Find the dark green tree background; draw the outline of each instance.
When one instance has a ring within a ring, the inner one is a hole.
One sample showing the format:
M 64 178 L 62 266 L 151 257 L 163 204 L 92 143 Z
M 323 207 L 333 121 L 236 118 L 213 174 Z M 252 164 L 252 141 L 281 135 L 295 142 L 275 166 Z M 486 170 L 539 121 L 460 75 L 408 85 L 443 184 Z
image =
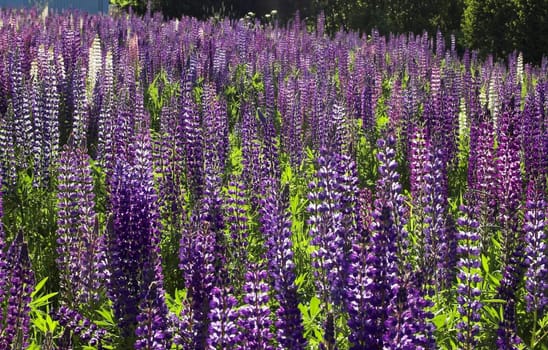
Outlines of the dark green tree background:
M 223 1 L 211 0 L 150 0 L 149 5 L 152 11 L 160 11 L 168 18 L 179 17 L 183 15 L 205 18 L 216 15 L 240 18 L 253 11 L 259 19 L 274 10 L 278 11 L 277 19 L 283 23 L 293 18 L 296 11 L 311 24 L 315 23 L 316 18 L 322 11 L 325 15 L 327 33 L 333 33 L 340 29 L 357 30 L 363 33 L 370 33 L 373 28 L 377 28 L 382 34 L 393 33 L 410 33 L 420 34 L 426 31 L 434 35 L 439 29 L 448 39 L 451 34 L 457 36 L 459 48 L 467 47 L 478 50 L 482 56 L 491 53 L 497 58 L 503 58 L 514 50 L 523 51 L 526 61 L 540 63 L 542 56 L 548 54 L 548 0 L 390 0 L 266 0 L 262 1 L 248 0 L 227 0 Z M 133 7 L 137 12 L 144 13 L 147 7 L 147 0 L 111 0 L 112 3 L 124 8 Z

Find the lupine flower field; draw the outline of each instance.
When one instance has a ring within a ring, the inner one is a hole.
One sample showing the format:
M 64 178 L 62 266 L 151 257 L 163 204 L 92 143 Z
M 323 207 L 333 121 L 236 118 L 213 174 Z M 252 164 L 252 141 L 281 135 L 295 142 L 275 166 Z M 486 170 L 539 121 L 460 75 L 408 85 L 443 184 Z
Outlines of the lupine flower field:
M 297 17 L 286 27 L 256 22 L 213 19 L 203 22 L 188 17 L 168 22 L 157 16 L 110 16 L 67 12 L 45 15 L 33 10 L 1 10 L 0 15 L 0 218 L 0 349 L 325 349 L 548 349 L 547 175 L 548 171 L 548 59 L 531 66 L 517 51 L 504 60 L 480 59 L 474 51 L 456 52 L 454 39 L 436 35 L 361 35 L 341 31 L 330 37 L 325 34 L 322 16 L 313 29 Z

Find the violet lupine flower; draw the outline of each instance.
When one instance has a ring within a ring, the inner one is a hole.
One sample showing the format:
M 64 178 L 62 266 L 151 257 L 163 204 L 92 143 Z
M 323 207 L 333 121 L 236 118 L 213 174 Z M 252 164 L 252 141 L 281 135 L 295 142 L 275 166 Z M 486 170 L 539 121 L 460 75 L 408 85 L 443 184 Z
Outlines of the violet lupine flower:
M 74 144 L 79 147 L 82 146 L 86 146 L 89 117 L 88 104 L 85 85 L 86 75 L 85 68 L 82 66 L 76 66 L 74 71 L 73 84 L 73 96 L 74 110 L 72 130 L 72 136 L 74 140 Z
M 33 60 L 31 71 L 31 92 L 33 129 L 32 146 L 33 166 L 34 170 L 33 177 L 33 186 L 39 187 L 42 180 L 42 168 L 41 160 L 43 156 L 42 153 L 42 145 L 45 143 L 43 139 L 44 107 L 44 103 L 41 97 L 41 84 L 42 86 L 41 76 L 39 75 L 37 62 Z
M 448 281 L 450 275 L 455 266 L 450 262 L 455 262 L 451 255 L 455 253 L 454 248 L 454 238 L 448 226 L 447 207 L 447 195 L 445 185 L 447 181 L 442 158 L 444 153 L 439 150 L 429 154 L 429 160 L 426 165 L 425 184 L 425 194 L 427 202 L 424 206 L 425 218 L 424 238 L 425 264 L 425 268 L 422 273 L 423 276 L 432 276 L 432 281 L 438 291 L 442 290 Z
M 113 123 L 114 101 L 115 99 L 114 88 L 113 56 L 111 51 L 108 51 L 104 60 L 104 68 L 101 74 L 101 79 L 99 79 L 99 88 L 101 99 L 101 103 L 99 108 L 97 126 L 98 139 L 97 154 L 97 159 L 100 160 L 103 165 L 112 163 L 113 152 L 113 133 L 114 127 Z
M 147 267 L 144 275 L 145 285 L 148 284 L 148 287 L 143 298 L 140 303 L 139 307 L 140 313 L 136 316 L 137 325 L 135 333 L 137 337 L 134 347 L 139 350 L 162 350 L 170 348 L 171 333 L 169 329 L 168 320 L 168 309 L 164 297 L 165 293 L 161 284 L 161 278 L 155 277 L 153 270 Z
M 426 288 L 432 287 L 432 282 L 437 281 L 434 277 L 434 272 L 437 271 L 436 266 L 436 258 L 435 243 L 437 243 L 437 237 L 438 231 L 444 226 L 439 224 L 438 220 L 443 220 L 443 217 L 439 217 L 443 210 L 438 199 L 439 195 L 436 181 L 438 180 L 434 174 L 433 162 L 434 160 L 432 146 L 429 140 L 426 140 L 426 132 L 425 128 L 416 128 L 413 133 L 413 137 L 410 143 L 411 148 L 410 153 L 410 184 L 416 221 L 416 231 L 417 243 L 414 248 L 418 251 L 414 254 L 418 257 L 417 266 L 419 283 Z M 436 175 L 440 175 L 438 171 Z
M 109 221 L 107 249 L 112 276 L 109 280 L 108 296 L 113 302 L 114 313 L 126 342 L 132 342 L 139 312 L 138 308 L 152 281 L 162 284 L 162 277 L 159 253 L 160 230 L 158 202 L 153 184 L 150 140 L 147 134 L 138 135 L 134 151 L 133 158 L 119 160 L 110 179 L 110 206 L 112 215 Z M 151 273 L 150 269 L 154 270 L 152 280 L 144 278 Z
M 2 169 L 3 177 L 3 184 L 7 185 L 10 188 L 15 188 L 17 181 L 17 172 L 19 164 L 16 157 L 15 134 L 15 123 L 12 103 L 10 102 L 8 105 L 6 113 L 2 119 L 2 124 L 0 128 L 0 165 Z
M 183 336 L 184 348 L 188 349 L 203 348 L 206 343 L 208 324 L 209 297 L 214 284 L 215 276 L 215 253 L 214 248 L 215 240 L 211 233 L 203 230 L 197 223 L 190 223 L 191 226 L 183 231 L 180 243 L 179 267 L 182 272 L 185 286 L 189 300 L 189 304 L 187 308 L 183 308 L 181 317 L 186 321 L 184 325 L 186 327 L 182 331 L 187 336 Z
M 310 202 L 307 209 L 311 215 L 309 219 L 310 228 L 311 244 L 316 246 L 316 250 L 312 253 L 313 265 L 315 272 L 317 290 L 322 300 L 328 304 L 341 305 L 344 300 L 344 290 L 347 278 L 346 273 L 347 255 L 350 249 L 349 237 L 356 234 L 344 226 L 345 220 L 343 210 L 347 209 L 342 204 L 346 193 L 341 191 L 338 158 L 335 154 L 329 154 L 324 150 L 318 160 L 317 181 L 309 184 L 310 191 L 308 195 Z
M 394 299 L 389 305 L 388 313 L 391 314 L 385 322 L 386 331 L 383 336 L 383 349 L 436 349 L 436 344 L 433 336 L 434 330 L 434 326 L 427 320 L 432 318 L 433 314 L 425 310 L 433 305 L 432 302 L 425 300 L 423 292 L 418 288 L 414 286 L 412 278 L 404 278 L 401 286 L 396 287 L 398 294 L 394 296 Z M 404 303 L 404 307 L 398 306 Z
M 192 81 L 184 80 L 184 87 L 181 96 L 182 101 L 181 116 L 181 122 L 186 140 L 184 144 L 186 167 L 189 191 L 192 195 L 193 201 L 198 201 L 201 197 L 204 184 L 203 164 L 204 160 L 204 155 L 202 135 L 202 129 L 200 115 L 197 110 L 193 101 L 192 88 Z
M 496 201 L 496 173 L 493 147 L 494 143 L 494 134 L 493 125 L 491 120 L 473 121 L 470 133 L 470 151 L 468 171 L 468 190 L 470 193 L 468 205 L 473 212 L 479 214 L 478 222 L 482 227 L 494 224 L 495 219 Z M 482 246 L 486 246 L 490 244 L 490 230 L 486 229 L 482 229 Z M 480 118 L 488 119 L 485 112 Z
M 59 112 L 60 98 L 57 85 L 58 84 L 53 54 L 48 54 L 48 64 L 45 68 L 45 72 L 43 78 L 42 97 L 44 105 L 43 110 L 43 136 L 41 172 L 44 181 L 48 181 L 49 177 L 49 168 L 51 164 L 57 157 L 59 146 Z
M 275 323 L 276 329 L 276 339 L 282 348 L 299 350 L 305 348 L 306 342 L 303 336 L 304 332 L 301 314 L 298 308 L 299 301 L 295 281 L 295 266 L 293 261 L 294 255 L 292 250 L 291 229 L 291 222 L 286 208 L 288 199 L 281 198 L 277 186 L 266 186 L 266 196 L 262 199 L 259 211 L 261 224 L 260 229 L 265 239 L 265 245 L 267 249 L 268 270 L 269 280 L 275 292 L 275 297 L 279 303 L 279 307 L 276 313 L 277 319 Z
M 227 190 L 227 194 L 224 207 L 224 216 L 226 219 L 226 224 L 230 233 L 230 243 L 231 249 L 226 251 L 229 255 L 229 261 L 231 262 L 229 274 L 233 276 L 232 281 L 232 286 L 237 294 L 240 289 L 244 277 L 245 271 L 240 267 L 247 266 L 248 260 L 248 251 L 247 253 L 248 238 L 250 231 L 248 215 L 246 207 L 247 202 L 244 184 L 240 179 L 230 183 Z
M 459 269 L 457 276 L 458 279 L 457 292 L 458 311 L 461 316 L 461 321 L 457 324 L 459 347 L 472 350 L 477 346 L 477 337 L 480 331 L 481 310 L 482 306 L 480 299 L 481 291 L 480 286 L 482 279 L 480 275 L 480 245 L 481 237 L 478 231 L 479 224 L 475 217 L 474 211 L 463 205 L 460 209 L 464 215 L 457 220 L 458 228 L 457 238 L 459 242 L 457 252 L 460 257 L 457 265 Z
M 354 241 L 349 258 L 347 289 L 347 299 L 348 325 L 350 329 L 349 340 L 351 345 L 351 349 L 362 349 L 368 346 L 367 333 L 370 327 L 364 313 L 370 292 L 366 287 L 368 277 L 366 267 L 370 235 L 369 229 L 372 221 L 371 194 L 369 190 L 365 189 L 360 192 L 358 203 L 360 207 L 358 219 L 358 235 Z
M 204 194 L 188 225 L 183 231 L 180 242 L 179 259 L 179 267 L 182 271 L 185 285 L 191 302 L 191 311 L 183 310 L 193 317 L 189 324 L 192 330 L 186 330 L 193 334 L 189 348 L 204 348 L 206 344 L 210 319 L 208 318 L 212 289 L 226 279 L 226 269 L 225 265 L 226 247 L 224 236 L 225 223 L 222 214 L 219 190 L 220 186 L 220 178 L 214 174 L 206 174 Z
M 258 349 L 271 350 L 275 348 L 271 344 L 273 336 L 270 330 L 271 324 L 270 315 L 271 313 L 268 305 L 269 299 L 269 286 L 265 282 L 267 275 L 267 271 L 260 269 L 253 264 L 245 276 L 246 282 L 243 287 L 244 296 L 243 301 L 244 305 L 238 310 L 239 316 L 237 323 L 240 329 L 241 334 L 237 348 L 242 350 L 249 349 Z
M 23 43 L 18 40 L 16 44 L 15 52 L 11 52 L 9 56 L 10 62 L 10 82 L 13 110 L 13 126 L 16 155 L 20 157 L 20 167 L 25 168 L 27 167 L 31 150 L 33 135 L 33 129 L 31 115 L 31 101 L 29 101 L 30 92 L 27 85 L 23 71 L 22 63 L 24 60 Z
M 518 221 L 518 210 L 522 197 L 522 184 L 520 162 L 520 145 L 517 136 L 517 131 L 513 114 L 511 110 L 507 107 L 500 118 L 497 155 L 496 162 L 496 192 L 498 203 L 499 215 L 498 219 L 505 236 L 504 250 L 503 254 L 509 254 L 518 241 L 515 237 L 509 237 L 512 233 L 517 231 Z
M 6 242 L 5 243 L 6 238 L 3 225 L 3 210 L 2 189 L 3 185 L 2 180 L 2 174 L 0 170 L 0 305 L 4 303 L 6 292 L 5 287 L 8 283 L 7 279 L 9 272 L 8 262 L 6 258 L 4 250 Z M 2 327 L 4 314 L 2 312 L 0 315 L 0 330 Z
M 528 187 L 524 226 L 526 244 L 525 253 L 525 264 L 527 268 L 525 286 L 527 293 L 525 297 L 528 312 L 536 312 L 541 316 L 545 311 L 546 306 L 548 303 L 548 296 L 546 292 L 548 287 L 548 260 L 545 228 L 548 224 L 545 211 L 547 207 L 547 203 L 540 186 L 535 185 L 534 181 L 530 181 Z
M 396 170 L 397 164 L 395 157 L 395 138 L 390 134 L 387 139 L 378 141 L 379 150 L 378 157 L 380 163 L 378 169 L 380 177 L 377 183 L 377 197 L 372 215 L 374 219 L 371 226 L 371 250 L 367 258 L 365 269 L 372 272 L 372 279 L 366 282 L 373 295 L 367 309 L 373 309 L 377 318 L 373 320 L 378 326 L 373 334 L 374 344 L 381 344 L 386 348 L 433 348 L 435 344 L 433 338 L 433 327 L 427 320 L 432 316 L 424 310 L 430 305 L 424 298 L 416 282 L 407 271 L 411 268 L 406 260 L 407 244 L 407 233 L 404 226 L 406 222 L 404 208 L 404 200 L 399 182 L 399 175 Z M 373 287 L 371 283 L 381 284 Z M 383 269 L 383 271 L 375 271 L 375 269 Z M 380 339 L 375 337 L 381 335 Z
M 385 325 L 388 318 L 395 315 L 387 315 L 387 306 L 399 290 L 401 282 L 399 275 L 400 254 L 398 244 L 405 245 L 406 233 L 403 227 L 403 198 L 399 182 L 399 175 L 396 171 L 397 165 L 395 158 L 395 137 L 389 136 L 386 140 L 382 139 L 378 141 L 379 152 L 377 156 L 380 162 L 378 170 L 380 177 L 377 184 L 377 196 L 372 214 L 371 231 L 368 251 L 364 261 L 359 259 L 365 252 L 365 247 L 355 246 L 351 271 L 353 276 L 348 285 L 355 290 L 355 286 L 362 285 L 355 295 L 349 295 L 350 318 L 349 323 L 351 327 L 353 348 L 358 349 L 363 346 L 367 346 L 372 349 L 382 349 L 384 344 L 383 337 L 387 329 Z
M 527 179 L 536 179 L 539 177 L 546 176 L 548 167 L 548 160 L 546 156 L 548 149 L 548 140 L 544 126 L 545 120 L 545 98 L 546 90 L 545 84 L 538 83 L 534 96 L 532 93 L 528 95 L 522 114 L 521 129 L 521 133 L 520 137 L 522 150 L 524 157 L 525 170 Z
M 414 207 L 421 208 L 423 204 L 422 201 L 422 193 L 424 182 L 424 177 L 426 173 L 425 165 L 429 159 L 430 148 L 426 141 L 426 131 L 422 128 L 415 128 L 410 143 L 409 161 L 410 169 L 410 187 L 411 195 L 414 201 Z
M 499 298 L 507 301 L 504 305 L 504 320 L 499 326 L 497 343 L 500 349 L 514 349 L 521 341 L 517 335 L 516 312 L 515 308 L 516 302 L 516 291 L 524 273 L 523 258 L 524 243 L 523 232 L 519 227 L 518 211 L 522 195 L 522 186 L 519 151 L 520 147 L 517 139 L 513 133 L 514 125 L 510 112 L 507 107 L 500 118 L 499 145 L 497 152 L 497 197 L 499 205 L 499 220 L 503 237 L 502 252 L 503 276 L 498 289 Z
M 209 329 L 207 341 L 207 349 L 213 350 L 236 349 L 239 341 L 239 334 L 237 324 L 238 312 L 235 308 L 237 304 L 237 299 L 231 293 L 230 288 L 226 287 L 221 288 L 213 287 L 211 291 L 210 311 L 208 315 L 209 321 Z
M 0 348 L 5 349 L 23 349 L 27 347 L 30 334 L 30 310 L 31 296 L 35 283 L 34 274 L 31 267 L 31 262 L 29 258 L 27 244 L 23 240 L 23 233 L 19 232 L 9 248 L 6 261 L 10 267 L 6 280 L 9 287 L 9 291 L 7 295 L 7 306 L 5 316 L 4 328 L 0 331 Z
M 224 169 L 228 153 L 228 122 L 226 112 L 226 107 L 221 104 L 215 93 L 215 88 L 210 85 L 205 85 L 203 95 L 203 105 L 204 113 L 203 117 L 204 141 L 207 146 L 204 151 L 205 168 L 212 167 L 219 170 Z
M 55 313 L 55 318 L 61 326 L 69 330 L 83 342 L 90 346 L 94 346 L 101 350 L 107 334 L 106 330 L 100 328 L 92 321 L 81 314 L 77 311 L 66 306 L 67 305 L 62 305 Z
M 59 255 L 57 262 L 60 273 L 60 284 L 63 292 L 61 297 L 68 302 L 68 306 L 76 309 L 77 305 L 84 304 L 99 300 L 99 294 L 106 277 L 106 257 L 104 253 L 104 239 L 95 228 L 97 219 L 94 208 L 93 180 L 88 155 L 81 149 L 72 149 L 66 146 L 59 157 L 58 196 L 58 210 L 57 251 Z

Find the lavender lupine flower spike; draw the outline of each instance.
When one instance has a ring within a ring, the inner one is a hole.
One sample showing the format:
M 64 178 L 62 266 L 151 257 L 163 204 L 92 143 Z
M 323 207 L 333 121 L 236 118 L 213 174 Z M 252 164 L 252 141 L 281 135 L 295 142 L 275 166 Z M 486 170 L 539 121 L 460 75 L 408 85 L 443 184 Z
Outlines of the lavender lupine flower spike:
M 422 291 L 409 271 L 410 267 L 406 259 L 407 245 L 407 232 L 404 226 L 406 221 L 404 209 L 404 200 L 401 190 L 395 157 L 395 138 L 390 134 L 386 140 L 379 140 L 378 145 L 380 149 L 378 156 L 380 162 L 379 169 L 380 177 L 377 184 L 377 197 L 372 215 L 374 219 L 371 226 L 372 238 L 376 245 L 385 243 L 384 253 L 381 258 L 386 269 L 385 281 L 388 285 L 385 297 L 387 297 L 386 314 L 383 325 L 384 331 L 382 338 L 383 347 L 391 349 L 404 348 L 422 348 L 431 349 L 436 347 L 433 337 L 433 327 L 427 320 L 433 316 L 424 310 L 431 304 L 425 300 Z
M 2 173 L 0 169 L 0 303 L 4 302 L 5 290 L 4 288 L 7 283 L 6 279 L 8 271 L 7 267 L 8 267 L 4 250 L 6 244 L 5 239 L 6 239 L 3 224 L 3 193 Z M 0 314 L 0 325 L 3 320 L 3 315 Z
M 356 233 L 355 221 L 347 218 L 353 214 L 348 210 L 355 198 L 356 186 L 355 174 L 351 173 L 355 166 L 348 158 L 323 150 L 318 160 L 317 182 L 311 183 L 309 197 L 310 203 L 307 210 L 311 213 L 310 220 L 310 234 L 312 238 L 312 244 L 318 248 L 312 255 L 313 263 L 316 270 L 317 288 L 323 301 L 337 305 L 343 305 L 347 275 L 346 263 L 351 246 L 350 242 Z M 351 175 L 344 174 L 348 168 Z
M 546 216 L 547 201 L 543 194 L 542 187 L 531 180 L 528 186 L 524 226 L 526 244 L 525 253 L 526 279 L 525 284 L 527 308 L 527 312 L 535 312 L 539 318 L 544 315 L 548 301 L 548 295 L 546 291 L 548 290 L 548 260 L 546 238 L 546 227 L 548 223 Z
M 203 184 L 204 180 L 203 169 L 204 156 L 202 128 L 200 116 L 193 100 L 192 89 L 192 82 L 188 76 L 183 82 L 183 90 L 181 96 L 181 123 L 185 136 L 185 140 L 184 147 L 186 159 L 186 169 L 189 189 L 191 194 L 193 195 L 193 199 L 197 201 L 202 196 Z
M 73 73 L 74 75 L 73 81 L 74 87 L 74 111 L 72 131 L 72 135 L 74 139 L 75 145 L 80 146 L 86 145 L 89 116 L 88 103 L 86 95 L 85 78 L 86 75 L 84 67 L 77 65 Z
M 100 346 L 104 340 L 107 332 L 103 329 L 100 329 L 95 323 L 78 312 L 64 305 L 63 304 L 56 313 L 56 318 L 61 326 L 71 330 L 74 335 L 78 336 L 80 340 L 86 343 L 90 346 Z
M 506 107 L 500 118 L 498 144 L 496 164 L 497 172 L 496 193 L 499 206 L 498 221 L 500 225 L 502 235 L 501 250 L 503 269 L 503 276 L 498 289 L 498 297 L 506 301 L 503 307 L 504 320 L 499 326 L 497 344 L 500 349 L 514 349 L 521 341 L 517 335 L 516 310 L 516 291 L 524 272 L 523 265 L 523 232 L 519 226 L 518 211 L 522 195 L 522 185 L 519 150 L 520 146 L 515 133 L 515 117 L 511 107 Z
M 20 167 L 25 168 L 28 164 L 28 159 L 31 149 L 33 134 L 31 115 L 31 107 L 29 101 L 30 96 L 23 71 L 22 62 L 24 61 L 23 46 L 23 42 L 18 40 L 16 49 L 10 54 L 11 66 L 10 83 L 13 108 L 14 132 L 15 148 L 19 153 L 15 156 L 19 156 L 21 162 Z
M 380 162 L 379 169 L 380 178 L 377 185 L 377 197 L 372 214 L 370 246 L 363 266 L 359 265 L 352 267 L 362 269 L 364 275 L 363 280 L 363 290 L 367 291 L 363 296 L 361 315 L 354 311 L 350 313 L 351 319 L 353 348 L 358 349 L 368 345 L 371 349 L 383 349 L 383 336 L 386 330 L 385 322 L 387 319 L 386 306 L 392 298 L 393 288 L 399 288 L 401 282 L 398 276 L 398 263 L 397 252 L 398 232 L 395 226 L 395 218 L 399 216 L 394 211 L 400 210 L 399 201 L 403 200 L 398 193 L 400 188 L 398 182 L 399 176 L 396 171 L 397 164 L 395 160 L 394 138 L 389 138 L 388 142 L 384 140 L 379 140 L 378 145 L 380 149 L 378 156 Z M 348 305 L 354 306 L 352 299 Z M 354 276 L 358 276 L 358 272 L 354 272 Z M 393 192 L 394 187 L 398 192 Z
M 467 207 L 463 206 L 460 209 L 463 215 L 457 222 L 459 229 L 457 236 L 459 241 L 457 252 L 460 256 L 457 266 L 460 269 L 457 275 L 458 281 L 457 293 L 458 311 L 461 316 L 461 321 L 457 324 L 458 332 L 457 338 L 459 342 L 459 347 L 465 349 L 473 350 L 477 344 L 477 337 L 480 331 L 480 323 L 481 316 L 480 312 L 482 305 L 479 299 L 481 292 L 479 288 L 482 278 L 479 273 L 480 263 L 479 257 L 480 253 L 480 235 L 478 231 L 479 224 L 474 217 L 475 213 Z
M 275 291 L 275 297 L 280 305 L 276 313 L 277 319 L 275 323 L 277 331 L 276 338 L 282 348 L 300 350 L 305 348 L 306 342 L 303 336 L 304 330 L 300 311 L 298 307 L 299 302 L 295 283 L 295 268 L 293 260 L 291 222 L 288 214 L 285 209 L 287 199 L 280 198 L 277 186 L 265 186 L 267 192 L 261 202 L 260 213 L 261 231 L 266 240 L 269 279 Z M 274 184 L 274 179 L 269 181 Z
M 168 309 L 164 297 L 164 292 L 160 278 L 154 276 L 154 271 L 148 267 L 143 278 L 145 283 L 149 285 L 139 306 L 140 312 L 136 318 L 137 324 L 136 333 L 137 339 L 134 346 L 138 350 L 163 350 L 169 348 L 171 335 L 168 329 Z
M 109 281 L 108 295 L 114 305 L 114 312 L 120 326 L 126 346 L 133 346 L 134 331 L 138 324 L 138 314 L 146 312 L 158 301 L 159 305 L 154 312 L 163 324 L 165 323 L 163 318 L 167 317 L 166 310 L 162 305 L 163 299 L 162 292 L 151 292 L 150 287 L 155 282 L 159 290 L 163 290 L 162 275 L 159 260 L 159 236 L 160 230 L 158 202 L 153 184 L 150 141 L 147 133 L 138 136 L 134 152 L 133 159 L 120 159 L 110 180 L 111 192 L 110 201 L 112 216 L 109 224 L 107 249 L 113 276 Z M 163 333 L 163 341 L 168 342 L 167 333 Z M 163 331 L 155 328 L 156 335 Z M 153 301 L 151 305 L 147 304 L 147 300 Z M 150 298 L 145 300 L 144 296 Z
M 208 316 L 210 321 L 209 328 L 209 332 L 207 342 L 207 349 L 214 350 L 235 349 L 238 342 L 238 329 L 236 323 L 239 314 L 235 308 L 237 304 L 237 299 L 231 293 L 230 288 L 226 287 L 220 288 L 214 287 L 211 292 L 210 310 Z
M 496 202 L 496 174 L 493 150 L 494 138 L 493 122 L 489 120 L 487 112 L 482 112 L 485 114 L 475 117 L 480 120 L 473 120 L 470 132 L 470 151 L 468 171 L 468 184 L 469 192 L 474 193 L 469 199 L 470 203 L 468 204 L 473 211 L 477 213 L 480 225 L 484 226 L 493 224 L 495 218 Z M 482 245 L 485 246 L 489 244 L 490 237 L 486 234 L 482 238 Z
M 251 265 L 250 269 L 245 275 L 246 282 L 243 288 L 245 294 L 243 298 L 244 306 L 239 309 L 239 315 L 238 324 L 240 328 L 241 336 L 239 340 L 240 342 L 238 349 L 244 350 L 247 349 L 259 349 L 270 350 L 274 349 L 271 343 L 273 336 L 270 330 L 271 323 L 270 316 L 270 310 L 268 306 L 269 298 L 269 287 L 265 282 L 267 275 L 267 271 L 259 269 L 256 265 Z
M 89 156 L 81 149 L 73 149 L 66 147 L 61 153 L 59 160 L 58 209 L 58 226 L 57 251 L 59 255 L 57 262 L 60 273 L 60 283 L 63 292 L 61 296 L 67 302 L 69 307 L 74 308 L 79 304 L 85 304 L 99 300 L 99 290 L 105 277 L 104 239 L 96 229 L 96 219 L 92 177 Z
M 5 325 L 0 335 L 0 348 L 5 349 L 24 349 L 29 345 L 28 342 L 30 334 L 30 308 L 31 296 L 35 283 L 34 274 L 31 268 L 31 263 L 28 254 L 27 244 L 23 240 L 23 234 L 19 232 L 10 247 L 7 253 L 7 261 L 10 265 L 10 269 L 7 281 L 10 285 L 7 303 L 7 308 L 5 316 Z
M 189 348 L 203 348 L 207 343 L 209 324 L 211 320 L 208 316 L 212 298 L 220 298 L 220 295 L 213 295 L 213 288 L 224 282 L 226 271 L 225 263 L 224 220 L 221 210 L 221 201 L 219 192 L 220 178 L 212 173 L 205 176 L 205 182 L 204 195 L 189 223 L 183 231 L 180 243 L 179 257 L 180 261 L 179 267 L 183 273 L 184 282 L 188 292 L 188 296 L 191 301 L 190 310 L 182 310 L 188 314 L 183 317 L 191 316 L 192 318 L 189 325 L 191 329 Z
M 46 181 L 49 177 L 49 168 L 51 164 L 57 157 L 59 149 L 59 111 L 60 99 L 57 86 L 58 80 L 55 70 L 55 66 L 53 53 L 49 52 L 48 55 L 48 64 L 45 70 L 43 88 L 43 94 L 42 98 L 44 102 L 44 128 L 43 132 L 44 142 L 43 146 L 42 173 Z
M 447 281 L 447 277 L 452 268 L 450 254 L 451 242 L 450 231 L 446 226 L 447 194 L 444 188 L 445 181 L 442 160 L 442 152 L 434 150 L 430 142 L 425 139 L 426 131 L 422 128 L 416 128 L 411 144 L 411 191 L 414 206 L 417 230 L 416 234 L 419 242 L 416 246 L 419 253 L 419 282 L 432 292 L 434 288 L 439 291 Z
M 349 340 L 351 344 L 351 349 L 362 349 L 369 345 L 369 333 L 372 329 L 367 316 L 363 310 L 370 306 L 367 301 L 370 299 L 370 289 L 367 288 L 368 272 L 366 268 L 367 264 L 367 259 L 370 236 L 371 217 L 372 207 L 371 192 L 367 189 L 360 190 L 359 200 L 358 235 L 354 241 L 349 259 L 349 269 L 347 287 L 347 297 L 348 325 L 350 329 Z

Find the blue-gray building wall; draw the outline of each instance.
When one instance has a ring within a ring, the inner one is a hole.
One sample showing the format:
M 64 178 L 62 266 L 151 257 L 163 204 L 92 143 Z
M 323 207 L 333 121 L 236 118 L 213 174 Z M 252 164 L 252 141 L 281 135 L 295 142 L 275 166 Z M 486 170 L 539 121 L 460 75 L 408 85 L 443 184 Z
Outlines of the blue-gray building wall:
M 18 8 L 25 7 L 30 7 L 34 5 L 42 5 L 47 3 L 50 9 L 56 10 L 71 9 L 76 9 L 92 13 L 108 13 L 109 7 L 109 0 L 46 0 L 48 1 L 40 0 L 0 0 L 0 7 L 4 8 L 9 7 L 14 7 Z

